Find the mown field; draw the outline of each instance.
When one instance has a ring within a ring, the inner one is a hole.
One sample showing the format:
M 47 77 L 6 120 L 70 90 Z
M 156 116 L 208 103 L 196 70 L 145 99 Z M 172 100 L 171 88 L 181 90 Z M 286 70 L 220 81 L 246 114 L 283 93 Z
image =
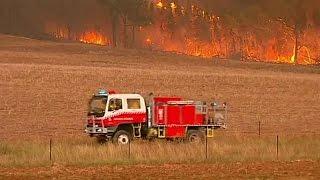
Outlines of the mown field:
M 229 105 L 228 129 L 217 133 L 216 139 L 211 142 L 209 152 L 219 155 L 208 160 L 214 169 L 221 164 L 230 164 L 230 169 L 240 166 L 252 166 L 264 167 L 263 161 L 269 166 L 282 167 L 287 165 L 275 163 L 275 137 L 279 134 L 281 155 L 279 161 L 285 163 L 299 161 L 288 165 L 300 169 L 300 163 L 309 165 L 310 169 L 301 169 L 302 175 L 307 176 L 310 172 L 312 177 L 319 175 L 315 173 L 319 169 L 320 109 L 320 68 L 315 66 L 300 66 L 281 64 L 271 64 L 230 60 L 204 59 L 167 53 L 138 50 L 112 49 L 105 47 L 84 44 L 40 41 L 4 35 L 0 35 L 0 126 L 2 130 L 0 134 L 0 157 L 3 167 L 33 167 L 44 166 L 50 168 L 52 162 L 48 162 L 48 144 L 50 137 L 55 143 L 54 166 L 84 166 L 107 165 L 106 169 L 113 164 L 125 164 L 123 168 L 132 168 L 128 164 L 158 164 L 173 163 L 184 164 L 197 163 L 201 170 L 202 164 L 206 162 L 203 153 L 203 148 L 172 142 L 149 143 L 137 142 L 133 144 L 133 159 L 128 161 L 120 154 L 109 154 L 120 150 L 112 146 L 96 146 L 94 141 L 85 136 L 83 129 L 86 116 L 87 102 L 93 92 L 99 88 L 111 89 L 124 93 L 137 92 L 146 96 L 151 92 L 160 96 L 179 96 L 188 99 L 211 101 L 215 100 L 226 101 Z M 152 155 L 145 155 L 148 147 L 163 156 L 153 161 Z M 95 151 L 103 157 L 101 161 L 95 162 Z M 164 156 L 166 150 L 172 151 L 175 158 Z M 261 121 L 261 138 L 258 137 L 258 121 Z M 194 154 L 200 154 L 197 161 L 193 160 Z M 77 152 L 81 155 L 68 156 Z M 284 171 L 280 171 L 277 175 L 282 176 Z M 44 173 L 44 177 L 53 175 Z M 298 174 L 289 173 L 292 177 Z M 262 177 L 269 174 L 261 173 Z M 185 152 L 185 148 L 192 149 Z M 107 158 L 111 156 L 115 159 Z

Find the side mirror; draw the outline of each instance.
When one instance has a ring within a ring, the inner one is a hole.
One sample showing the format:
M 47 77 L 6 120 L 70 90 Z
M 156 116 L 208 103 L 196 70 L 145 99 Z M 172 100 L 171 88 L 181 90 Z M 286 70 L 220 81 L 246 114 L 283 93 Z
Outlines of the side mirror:
M 217 102 L 213 102 L 212 104 L 211 102 L 211 106 L 214 106 L 212 107 L 217 106 L 218 106 L 218 103 Z
M 225 101 L 222 106 L 225 108 L 227 107 L 227 103 Z

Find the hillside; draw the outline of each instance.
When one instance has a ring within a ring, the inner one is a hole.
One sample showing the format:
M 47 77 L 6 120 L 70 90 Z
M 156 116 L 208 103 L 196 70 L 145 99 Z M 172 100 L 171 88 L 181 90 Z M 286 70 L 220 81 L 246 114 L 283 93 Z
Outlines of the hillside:
M 319 134 L 320 130 L 320 68 L 315 66 L 298 66 L 283 64 L 271 64 L 230 60 L 203 59 L 161 52 L 156 52 L 141 50 L 111 49 L 107 47 L 74 43 L 41 41 L 4 35 L 0 35 L 0 102 L 0 126 L 4 128 L 0 133 L 0 139 L 7 140 L 28 139 L 54 137 L 54 138 L 84 136 L 83 129 L 86 114 L 87 102 L 93 92 L 99 88 L 113 89 L 124 93 L 137 92 L 146 95 L 152 92 L 156 95 L 174 95 L 189 99 L 212 101 L 214 99 L 228 102 L 230 111 L 227 134 L 256 134 L 259 120 L 262 124 L 262 133 L 267 135 L 284 134 L 288 135 L 297 134 Z

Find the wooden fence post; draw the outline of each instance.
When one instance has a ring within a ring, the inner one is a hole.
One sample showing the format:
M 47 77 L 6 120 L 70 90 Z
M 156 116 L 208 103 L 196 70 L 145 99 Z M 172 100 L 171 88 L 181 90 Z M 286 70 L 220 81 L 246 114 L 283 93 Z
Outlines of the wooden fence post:
M 131 140 L 129 140 L 128 147 L 128 156 L 130 160 L 131 157 Z
M 49 157 L 51 163 L 52 160 L 52 140 L 50 137 L 49 146 Z
M 259 121 L 259 125 L 258 129 L 259 133 L 259 138 L 261 134 L 261 121 Z
M 276 144 L 277 148 L 276 149 L 277 159 L 278 161 L 279 155 L 279 137 L 277 134 L 276 142 L 277 146 Z
M 205 143 L 205 147 L 206 159 L 208 159 L 208 134 L 206 133 Z

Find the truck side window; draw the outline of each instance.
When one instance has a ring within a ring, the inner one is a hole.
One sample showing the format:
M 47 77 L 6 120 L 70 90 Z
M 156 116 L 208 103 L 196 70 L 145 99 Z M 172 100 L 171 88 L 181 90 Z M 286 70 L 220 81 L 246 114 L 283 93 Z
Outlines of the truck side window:
M 140 100 L 141 99 L 127 99 L 128 109 L 141 109 Z
M 108 111 L 113 111 L 122 109 L 122 99 L 111 99 L 109 103 Z

